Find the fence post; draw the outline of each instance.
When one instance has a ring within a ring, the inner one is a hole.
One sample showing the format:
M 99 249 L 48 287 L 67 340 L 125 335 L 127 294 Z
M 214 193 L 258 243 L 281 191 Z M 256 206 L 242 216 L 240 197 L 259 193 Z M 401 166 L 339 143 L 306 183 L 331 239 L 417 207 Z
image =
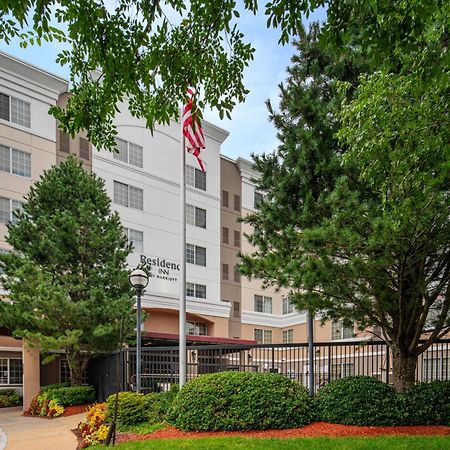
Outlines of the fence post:
M 332 382 L 331 381 L 331 368 L 332 370 L 331 361 L 331 348 L 332 348 L 329 344 L 328 349 L 328 383 Z
M 276 348 L 272 347 L 272 365 L 271 363 L 272 369 L 272 373 L 274 373 L 275 367 L 275 349 Z
M 390 355 L 389 346 L 386 344 L 385 343 L 386 347 L 386 384 L 389 384 L 389 380 L 390 362 Z

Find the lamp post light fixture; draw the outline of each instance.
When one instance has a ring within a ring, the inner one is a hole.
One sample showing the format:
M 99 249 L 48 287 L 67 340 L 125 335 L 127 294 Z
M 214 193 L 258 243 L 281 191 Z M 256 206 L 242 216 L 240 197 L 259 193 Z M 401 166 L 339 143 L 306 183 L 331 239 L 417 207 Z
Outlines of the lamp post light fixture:
M 148 284 L 149 278 L 147 274 L 144 270 L 140 269 L 134 269 L 131 273 L 129 277 L 130 283 L 134 289 L 136 294 L 136 306 L 137 310 L 136 331 L 136 340 L 137 338 L 136 347 L 136 392 L 141 392 L 141 297 L 144 290 Z

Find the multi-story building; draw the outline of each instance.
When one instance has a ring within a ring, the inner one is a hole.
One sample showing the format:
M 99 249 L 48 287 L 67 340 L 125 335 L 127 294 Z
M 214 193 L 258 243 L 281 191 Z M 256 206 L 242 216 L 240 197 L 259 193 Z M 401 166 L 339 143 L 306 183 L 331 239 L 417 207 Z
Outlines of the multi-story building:
M 142 264 L 151 269 L 150 280 L 142 300 L 145 311 L 144 338 L 154 344 L 176 344 L 178 339 L 180 276 L 180 167 L 181 161 L 180 124 L 173 122 L 168 126 L 157 126 L 152 135 L 145 125 L 145 121 L 132 117 L 126 104 L 121 104 L 115 122 L 118 130 L 117 153 L 93 151 L 85 135 L 81 133 L 73 139 L 59 129 L 56 120 L 46 112 L 52 104 L 65 105 L 69 97 L 68 81 L 0 52 L 0 251 L 10 251 L 5 239 L 7 222 L 15 220 L 14 211 L 19 209 L 30 187 L 45 170 L 65 159 L 70 152 L 78 156 L 86 168 L 103 178 L 114 207 L 120 214 L 126 235 L 134 248 L 128 260 L 130 269 Z M 205 121 L 203 127 L 206 138 L 206 148 L 202 156 L 208 169 L 202 173 L 193 155 L 186 155 L 186 203 L 187 317 L 188 342 L 240 344 L 246 343 L 277 344 L 307 341 L 306 315 L 294 309 L 286 291 L 263 287 L 261 281 L 240 276 L 237 268 L 240 252 L 249 253 L 252 249 L 245 236 L 253 231 L 238 219 L 256 211 L 263 195 L 256 191 L 253 180 L 258 176 L 250 162 L 241 158 L 233 160 L 220 154 L 221 145 L 228 135 L 226 131 Z M 68 376 L 67 362 L 61 357 L 40 370 L 38 351 L 24 348 L 20 340 L 13 339 L 5 330 L 0 330 L 0 387 L 21 387 L 25 366 L 25 382 L 34 393 L 39 385 L 66 380 Z M 313 325 L 316 342 L 339 341 L 350 342 L 355 339 L 355 329 L 333 321 L 322 324 L 317 319 Z M 372 337 L 369 333 L 358 333 L 357 339 Z M 339 366 L 342 373 L 350 374 L 348 366 Z M 0 296 L 6 297 L 7 293 L 0 290 Z
M 20 210 L 25 197 L 31 186 L 44 171 L 56 163 L 56 120 L 47 113 L 50 106 L 57 104 L 60 95 L 68 89 L 68 82 L 39 68 L 1 52 L 0 57 L 0 251 L 7 252 L 10 248 L 6 241 L 7 223 L 15 220 L 14 211 Z M 23 373 L 22 359 L 30 369 L 27 374 L 34 384 L 35 375 L 39 370 L 35 355 L 32 350 L 22 349 L 22 342 L 11 337 L 5 330 L 0 330 L 0 386 L 21 386 Z M 3 290 L 0 295 L 6 295 Z
M 144 327 L 146 336 L 154 341 L 163 339 L 170 340 L 177 339 L 179 319 L 178 314 L 180 285 L 180 166 L 181 162 L 180 125 L 175 123 L 165 127 L 156 127 L 152 134 L 145 126 L 145 121 L 131 116 L 126 105 L 121 105 L 115 121 L 118 130 L 117 143 L 118 153 L 94 152 L 93 171 L 105 180 L 106 189 L 113 200 L 113 206 L 120 214 L 125 231 L 134 248 L 128 260 L 130 267 L 144 264 L 151 268 L 149 284 L 141 301 L 147 315 Z M 189 335 L 217 337 L 228 337 L 231 304 L 221 300 L 220 257 L 220 223 L 221 219 L 220 198 L 220 145 L 227 136 L 227 132 L 205 121 L 203 125 L 207 149 L 203 157 L 207 167 L 206 173 L 201 171 L 195 158 L 191 154 L 186 154 L 186 227 L 187 331 Z
M 74 140 L 58 129 L 58 124 L 54 117 L 48 114 L 49 106 L 64 105 L 68 96 L 68 81 L 35 66 L 0 51 L 0 252 L 10 252 L 10 247 L 6 241 L 7 223 L 16 221 L 14 211 L 20 210 L 24 200 L 31 186 L 41 176 L 43 172 L 59 162 L 71 152 L 78 155 L 86 168 L 90 167 L 92 147 L 83 135 L 77 135 Z M 5 386 L 20 387 L 22 383 L 23 369 L 22 361 L 28 366 L 27 377 L 34 383 L 40 370 L 36 350 L 24 348 L 21 340 L 15 339 L 5 330 L 0 330 L 0 387 Z M 42 378 L 51 382 L 59 381 L 61 373 L 67 372 L 67 364 L 63 359 L 59 358 L 42 370 Z M 0 288 L 0 297 L 8 295 Z

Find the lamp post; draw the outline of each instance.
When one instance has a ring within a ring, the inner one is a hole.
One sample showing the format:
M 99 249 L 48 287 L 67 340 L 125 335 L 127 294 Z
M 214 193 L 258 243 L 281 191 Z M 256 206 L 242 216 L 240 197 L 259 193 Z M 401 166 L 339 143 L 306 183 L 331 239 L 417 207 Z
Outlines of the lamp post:
M 136 296 L 137 313 L 136 330 L 136 336 L 137 340 L 136 347 L 136 392 L 140 392 L 141 388 L 141 297 L 143 292 L 145 288 L 148 284 L 149 278 L 147 274 L 144 270 L 140 269 L 135 269 L 130 273 L 129 279 L 131 284 L 135 290 Z

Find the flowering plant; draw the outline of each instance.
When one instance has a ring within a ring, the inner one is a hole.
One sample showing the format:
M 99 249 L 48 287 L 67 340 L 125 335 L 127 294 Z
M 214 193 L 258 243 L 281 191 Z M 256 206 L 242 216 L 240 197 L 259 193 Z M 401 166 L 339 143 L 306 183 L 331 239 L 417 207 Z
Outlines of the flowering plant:
M 48 397 L 47 392 L 42 392 L 35 397 L 32 401 L 28 412 L 31 416 L 52 417 L 58 417 L 62 415 L 65 410 L 63 406 L 58 403 L 58 401 L 53 399 L 51 401 Z
M 97 403 L 90 407 L 86 415 L 86 419 L 79 424 L 78 428 L 82 434 L 84 447 L 91 445 L 100 444 L 106 439 L 108 431 L 108 426 L 105 422 L 106 416 L 106 403 Z

